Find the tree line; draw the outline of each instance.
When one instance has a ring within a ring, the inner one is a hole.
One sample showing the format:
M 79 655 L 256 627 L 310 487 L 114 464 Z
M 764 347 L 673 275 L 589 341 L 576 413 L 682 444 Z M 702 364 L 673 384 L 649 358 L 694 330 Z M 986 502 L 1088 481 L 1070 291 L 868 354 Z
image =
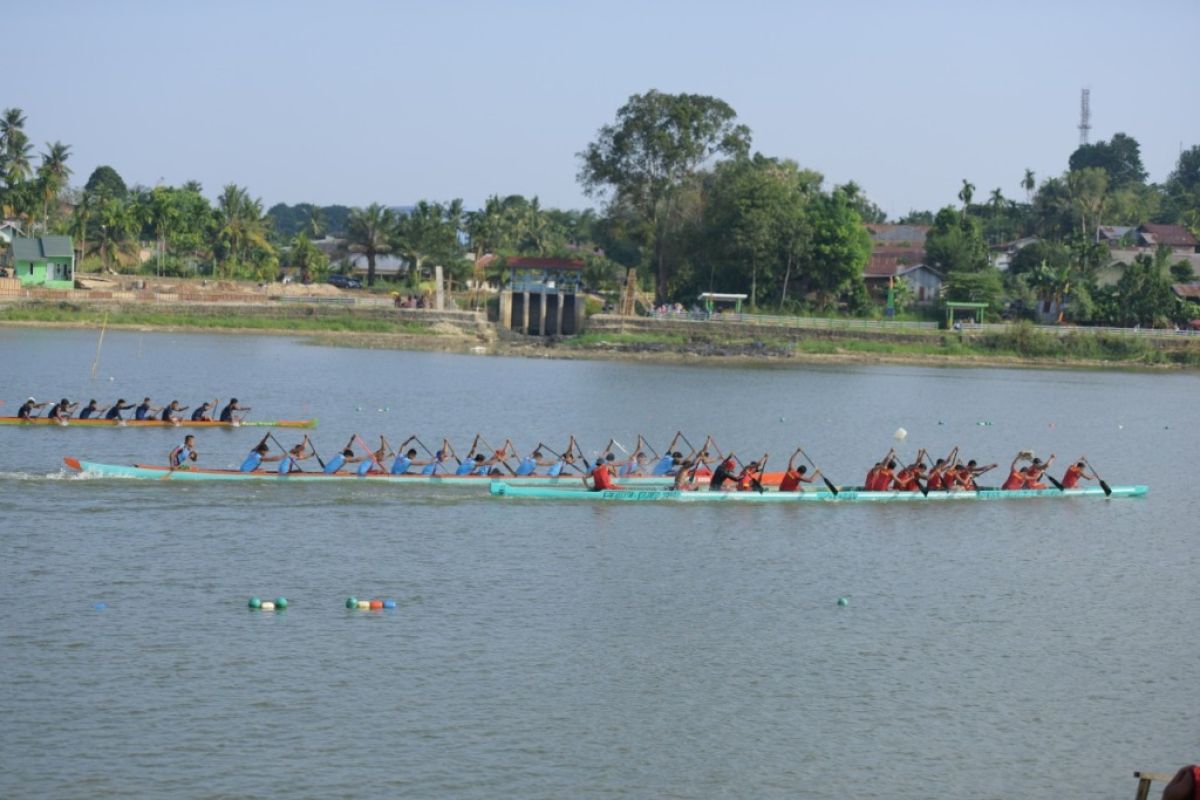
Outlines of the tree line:
M 601 207 L 579 211 L 543 208 L 537 197 L 492 195 L 479 210 L 466 210 L 461 200 L 421 201 L 412 207 L 277 205 L 268 210 L 245 188 L 230 183 L 211 203 L 195 181 L 178 186 L 128 187 L 112 167 L 97 167 L 82 188 L 70 187 L 69 145 L 48 142 L 36 165 L 21 109 L 7 109 L 0 120 L 0 206 L 29 230 L 73 235 L 82 266 L 273 280 L 285 266 L 315 278 L 357 256 L 366 264 L 368 284 L 375 284 L 379 256 L 396 255 L 408 266 L 402 278 L 415 283 L 434 266 L 442 266 L 453 282 L 494 277 L 478 269 L 483 255 L 494 253 L 493 270 L 515 255 L 566 256 L 586 261 L 585 282 L 594 289 L 615 289 L 632 268 L 660 302 L 693 300 L 699 291 L 745 292 L 752 309 L 878 314 L 878 303 L 867 295 L 862 272 L 873 247 L 863 224 L 885 222 L 886 216 L 856 182 L 826 188 L 823 175 L 790 159 L 754 152 L 750 128 L 719 97 L 651 91 L 630 98 L 579 153 L 578 182 Z M 1170 281 L 1190 275 L 1165 254 L 1141 256 L 1112 288 L 1097 281 L 1109 250 L 1096 242 L 1100 224 L 1176 223 L 1200 233 L 1200 145 L 1183 152 L 1165 184 L 1148 183 L 1136 139 L 1120 132 L 1107 141 L 1080 147 L 1069 156 L 1064 173 L 1040 180 L 1028 169 L 1018 179 L 1024 198 L 1006 197 L 1000 187 L 979 199 L 970 180 L 963 180 L 955 202 L 936 210 L 913 210 L 895 222 L 929 225 L 925 263 L 944 276 L 946 298 L 988 302 L 994 308 L 1030 309 L 1039 301 L 1056 300 L 1076 322 L 1127 320 L 1136 292 L 1161 298 Z M 990 265 L 989 247 L 1023 237 L 1037 237 L 1037 243 L 1021 250 L 1003 274 Z M 1143 325 L 1180 318 L 1185 309 L 1167 298 L 1143 310 Z M 326 249 L 312 244 L 330 234 L 344 243 L 331 266 Z M 896 300 L 902 305 L 909 299 L 901 287 Z

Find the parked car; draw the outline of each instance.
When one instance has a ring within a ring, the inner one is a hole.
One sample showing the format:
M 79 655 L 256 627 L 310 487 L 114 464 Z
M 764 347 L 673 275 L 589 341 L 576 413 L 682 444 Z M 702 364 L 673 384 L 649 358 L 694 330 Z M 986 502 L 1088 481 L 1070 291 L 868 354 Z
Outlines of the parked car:
M 344 289 L 363 289 L 362 281 L 357 278 L 335 274 L 328 277 L 327 283 L 336 287 Z

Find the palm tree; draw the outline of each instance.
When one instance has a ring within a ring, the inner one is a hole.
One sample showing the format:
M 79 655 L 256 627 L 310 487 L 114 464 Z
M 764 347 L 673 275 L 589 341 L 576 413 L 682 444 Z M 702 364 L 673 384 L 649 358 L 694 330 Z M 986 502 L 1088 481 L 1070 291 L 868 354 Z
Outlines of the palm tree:
M 267 221 L 264 216 L 261 199 L 250 198 L 247 190 L 234 184 L 225 185 L 217 205 L 216 242 L 224 257 L 218 259 L 223 273 L 227 275 L 236 267 L 247 262 L 251 255 L 272 254 L 273 250 L 267 238 Z
M 1000 238 L 1000 219 L 1001 210 L 1005 201 L 1001 188 L 997 187 L 990 193 L 990 204 L 992 209 L 994 244 L 999 244 Z
M 136 221 L 130 205 L 123 199 L 111 198 L 104 201 L 97 211 L 98 234 L 94 250 L 100 254 L 103 266 L 110 270 L 118 254 L 131 252 L 132 246 L 131 238 L 136 226 Z
M 963 179 L 960 191 L 957 196 L 963 202 L 963 215 L 966 216 L 972 199 L 975 188 L 974 184 L 970 183 L 967 179 Z
M 369 287 L 375 285 L 376 257 L 380 254 L 386 254 L 392 250 L 391 239 L 394 234 L 396 223 L 395 215 L 392 209 L 384 207 L 377 203 L 372 203 L 368 207 L 352 209 L 347 220 L 347 239 L 351 252 L 360 253 L 366 256 L 368 266 L 367 283 Z
M 70 154 L 70 147 L 57 140 L 54 144 L 47 143 L 47 151 L 43 153 L 39 173 L 43 206 L 43 228 L 47 223 L 50 203 L 55 200 L 66 184 L 73 171 L 65 164 Z
M 1033 191 L 1036 186 L 1035 174 L 1032 169 L 1026 168 L 1024 172 L 1024 176 L 1020 186 L 1025 190 L 1027 198 L 1027 203 L 1031 203 Z
M 305 221 L 304 230 L 307 238 L 314 240 L 323 238 L 326 224 L 324 214 L 322 210 L 319 206 L 314 205 L 310 207 L 308 216 Z

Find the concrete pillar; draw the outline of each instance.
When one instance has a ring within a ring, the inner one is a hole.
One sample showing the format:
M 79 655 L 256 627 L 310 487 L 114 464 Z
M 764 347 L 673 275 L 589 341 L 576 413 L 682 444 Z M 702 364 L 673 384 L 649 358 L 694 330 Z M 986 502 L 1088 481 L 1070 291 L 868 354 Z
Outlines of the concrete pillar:
M 556 323 L 554 331 L 556 335 L 561 336 L 563 332 L 562 328 L 563 318 L 563 306 L 565 295 L 561 294 L 556 294 Z
M 529 335 L 529 314 L 530 296 L 528 291 L 522 293 L 523 299 L 523 321 L 521 331 L 524 335 Z
M 546 336 L 547 302 L 547 294 L 544 292 L 539 292 L 540 300 L 539 306 L 540 310 L 538 320 L 538 332 L 540 336 Z

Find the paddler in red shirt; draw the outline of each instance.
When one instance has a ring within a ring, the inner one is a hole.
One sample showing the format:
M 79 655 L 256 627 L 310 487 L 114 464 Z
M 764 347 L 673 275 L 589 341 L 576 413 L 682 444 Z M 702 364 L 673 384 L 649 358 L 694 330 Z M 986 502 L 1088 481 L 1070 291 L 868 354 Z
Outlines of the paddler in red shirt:
M 893 479 L 892 488 L 896 491 L 903 491 L 912 492 L 921 490 L 920 480 L 924 475 L 924 466 L 922 462 L 922 457 L 925 451 L 921 450 L 918 454 L 918 460 L 898 471 Z
M 1026 451 L 1021 451 L 1016 456 L 1010 466 L 1010 471 L 1008 476 L 1000 488 L 1007 491 L 1020 489 L 1024 488 L 1027 476 L 1024 469 L 1018 467 L 1018 464 L 1027 457 Z
M 1092 480 L 1096 480 L 1097 476 L 1093 474 L 1089 474 L 1085 469 L 1086 460 L 1082 455 L 1077 462 L 1069 466 L 1061 481 L 1062 489 L 1076 488 L 1080 479 Z
M 897 462 L 893 459 L 887 459 L 877 471 L 874 485 L 866 487 L 868 491 L 890 491 L 894 477 L 894 473 L 897 467 Z
M 769 455 L 765 452 L 759 461 L 752 461 L 743 468 L 736 481 L 736 487 L 738 491 L 762 491 L 761 477 L 762 473 L 765 468 Z
M 614 457 L 612 453 L 607 453 L 603 459 L 598 459 L 589 473 L 581 477 L 585 486 L 592 491 L 600 491 L 618 489 L 623 488 L 613 483 L 614 469 L 613 465 Z M 590 477 L 592 484 L 587 484 Z
M 1044 464 L 1039 458 L 1034 458 L 1032 462 L 1025 470 L 1025 481 L 1023 489 L 1042 490 L 1049 488 L 1046 484 L 1040 482 L 1044 474 L 1054 460 L 1056 456 L 1052 453 L 1050 457 Z
M 804 491 L 802 484 L 811 483 L 822 474 L 818 468 L 811 476 L 806 475 L 808 466 L 802 465 L 796 468 L 795 459 L 802 451 L 798 448 L 790 458 L 784 475 L 779 484 L 778 491 L 783 492 L 789 492 Z

